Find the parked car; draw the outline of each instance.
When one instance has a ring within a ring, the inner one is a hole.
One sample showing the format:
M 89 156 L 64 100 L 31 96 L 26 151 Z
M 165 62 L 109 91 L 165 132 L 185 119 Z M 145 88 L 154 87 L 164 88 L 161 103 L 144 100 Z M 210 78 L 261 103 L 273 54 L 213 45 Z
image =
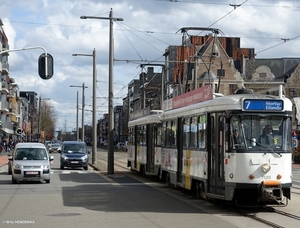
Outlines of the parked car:
M 53 153 L 58 151 L 58 150 L 61 146 L 61 142 L 58 142 L 51 144 L 48 149 L 49 151 L 49 153 Z
M 62 144 L 60 149 L 58 149 L 58 152 L 61 153 L 60 158 L 60 169 L 64 169 L 66 167 L 81 167 L 85 169 L 83 170 L 88 170 L 88 164 L 89 158 L 88 154 L 90 153 L 85 142 L 73 141 L 64 141 Z
M 32 181 L 39 181 L 43 180 L 47 183 L 50 183 L 50 179 L 51 167 L 50 162 L 55 159 L 53 156 L 49 156 L 47 149 L 45 145 L 41 143 L 18 143 L 15 148 L 11 155 L 8 159 L 11 165 L 12 183 L 15 184 L 19 181 L 31 180 Z

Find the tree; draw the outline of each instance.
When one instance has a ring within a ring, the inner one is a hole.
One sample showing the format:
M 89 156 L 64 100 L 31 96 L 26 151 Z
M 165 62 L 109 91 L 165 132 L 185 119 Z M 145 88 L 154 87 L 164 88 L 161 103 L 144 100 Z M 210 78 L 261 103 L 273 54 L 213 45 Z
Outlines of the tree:
M 40 116 L 41 114 L 40 118 L 41 122 L 39 123 L 41 124 L 40 129 L 42 131 L 44 131 L 46 139 L 50 139 L 54 138 L 55 132 L 55 125 L 57 117 L 55 111 L 53 107 L 47 103 L 47 100 L 43 100 L 41 101 Z

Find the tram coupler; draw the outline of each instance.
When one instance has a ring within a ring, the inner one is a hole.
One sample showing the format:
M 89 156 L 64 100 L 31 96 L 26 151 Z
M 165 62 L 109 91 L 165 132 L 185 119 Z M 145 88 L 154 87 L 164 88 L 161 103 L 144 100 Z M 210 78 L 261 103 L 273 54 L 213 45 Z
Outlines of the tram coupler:
M 261 199 L 259 199 L 263 202 L 275 202 L 279 205 L 285 205 L 284 200 L 283 192 L 281 184 L 281 182 L 277 180 L 266 180 L 262 182 L 261 189 Z

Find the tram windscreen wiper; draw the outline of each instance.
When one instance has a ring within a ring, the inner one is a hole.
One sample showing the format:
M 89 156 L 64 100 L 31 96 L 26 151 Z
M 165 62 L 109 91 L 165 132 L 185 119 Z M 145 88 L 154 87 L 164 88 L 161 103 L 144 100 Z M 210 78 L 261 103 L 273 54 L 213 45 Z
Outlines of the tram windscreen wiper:
M 280 153 L 276 152 L 271 148 L 269 146 L 263 145 L 262 144 L 257 142 L 252 139 L 254 138 L 249 139 L 251 138 L 245 138 L 248 140 L 253 143 L 257 144 L 257 145 L 269 150 L 280 157 L 282 157 L 282 155 Z M 263 153 L 266 154 L 266 153 L 267 152 Z

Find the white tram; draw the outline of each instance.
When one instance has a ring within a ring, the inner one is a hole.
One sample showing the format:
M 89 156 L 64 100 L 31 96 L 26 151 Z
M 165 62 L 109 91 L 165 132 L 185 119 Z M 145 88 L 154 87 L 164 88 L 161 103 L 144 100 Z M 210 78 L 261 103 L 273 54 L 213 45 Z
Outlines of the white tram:
M 143 173 L 143 175 L 153 175 L 158 176 L 160 171 L 161 161 L 161 113 L 163 112 L 159 111 L 153 111 L 148 115 L 129 122 L 128 126 L 129 130 L 128 139 L 127 151 L 128 157 L 128 167 L 131 167 L 131 170 L 137 171 Z
M 291 136 L 292 130 L 292 102 L 281 94 L 277 96 L 245 93 L 241 92 L 233 95 L 220 97 L 164 111 L 155 121 L 149 121 L 149 116 L 129 123 L 130 132 L 134 132 L 135 141 L 131 145 L 131 151 L 128 158 L 128 165 L 134 170 L 140 171 L 141 164 L 146 170 L 146 174 L 156 175 L 157 171 L 150 168 L 155 166 L 155 170 L 159 170 L 159 176 L 169 184 L 191 190 L 205 198 L 211 198 L 235 202 L 238 206 L 252 204 L 258 205 L 271 204 L 286 205 L 291 196 L 292 176 Z M 138 138 L 145 138 L 145 144 L 139 144 Z M 240 133 L 235 139 L 236 132 Z

